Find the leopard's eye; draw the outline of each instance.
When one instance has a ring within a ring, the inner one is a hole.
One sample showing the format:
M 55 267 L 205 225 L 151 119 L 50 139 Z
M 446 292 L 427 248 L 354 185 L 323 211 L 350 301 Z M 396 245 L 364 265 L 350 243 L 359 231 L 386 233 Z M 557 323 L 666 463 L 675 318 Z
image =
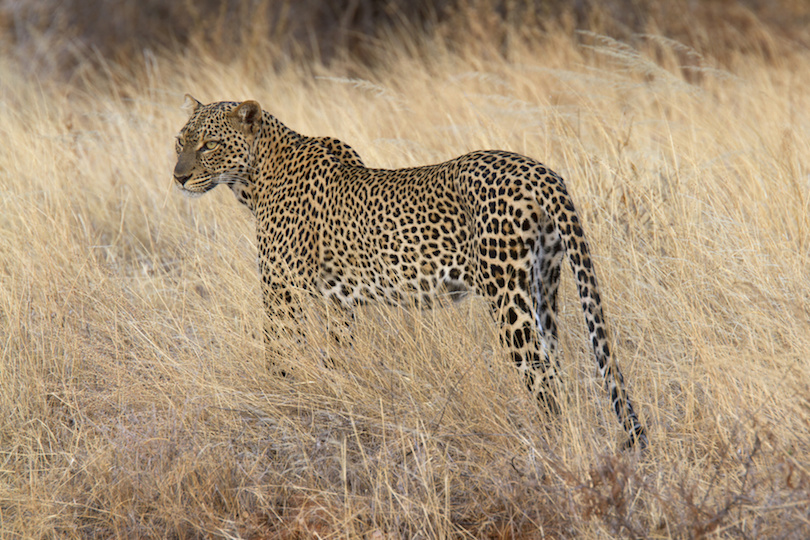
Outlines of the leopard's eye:
M 205 150 L 212 150 L 218 147 L 220 142 L 216 141 L 208 141 L 204 143 L 203 148 Z

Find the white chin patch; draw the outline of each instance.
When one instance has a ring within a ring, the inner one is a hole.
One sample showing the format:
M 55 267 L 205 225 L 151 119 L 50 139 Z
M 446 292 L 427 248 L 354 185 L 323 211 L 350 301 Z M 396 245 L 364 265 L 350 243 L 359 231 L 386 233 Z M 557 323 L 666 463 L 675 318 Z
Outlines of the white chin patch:
M 201 197 L 204 193 L 205 192 L 199 191 L 192 191 L 185 189 L 181 189 L 181 190 L 184 195 L 185 196 L 189 198 L 196 198 Z

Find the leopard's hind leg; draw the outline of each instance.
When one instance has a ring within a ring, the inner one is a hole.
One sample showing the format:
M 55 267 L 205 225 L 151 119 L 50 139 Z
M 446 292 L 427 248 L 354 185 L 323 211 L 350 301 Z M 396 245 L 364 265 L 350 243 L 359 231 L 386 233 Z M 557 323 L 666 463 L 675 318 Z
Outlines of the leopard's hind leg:
M 477 287 L 490 302 L 492 313 L 498 325 L 500 341 L 531 392 L 536 395 L 540 404 L 554 414 L 560 411 L 556 389 L 559 373 L 556 310 L 561 261 L 563 253 L 559 236 L 550 229 L 548 235 L 540 234 L 539 211 L 530 213 L 525 219 L 535 220 L 525 227 L 520 217 L 509 216 L 499 221 L 497 234 L 488 234 L 482 229 L 477 260 Z

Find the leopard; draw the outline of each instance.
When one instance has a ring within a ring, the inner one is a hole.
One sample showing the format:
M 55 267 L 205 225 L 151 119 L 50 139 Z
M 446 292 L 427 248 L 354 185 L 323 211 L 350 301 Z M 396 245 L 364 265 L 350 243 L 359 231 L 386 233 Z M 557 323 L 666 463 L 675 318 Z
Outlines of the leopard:
M 174 184 L 186 195 L 198 196 L 226 184 L 255 217 L 258 262 L 265 315 L 264 331 L 266 345 L 295 330 L 302 311 L 301 292 L 323 300 L 352 315 L 356 306 L 375 301 L 395 305 L 431 306 L 433 299 L 471 294 L 484 298 L 497 327 L 500 344 L 539 403 L 552 414 L 561 411 L 553 382 L 559 383 L 558 293 L 563 259 L 569 260 L 597 369 L 620 424 L 630 436 L 624 447 L 647 448 L 648 437 L 630 401 L 621 371 L 613 355 L 593 261 L 582 223 L 561 176 L 534 158 L 503 150 L 478 150 L 438 164 L 395 169 L 368 168 L 353 148 L 334 137 L 310 137 L 292 130 L 253 100 L 203 103 L 187 94 L 185 106 L 191 116 L 176 138 L 177 161 L 173 171 Z

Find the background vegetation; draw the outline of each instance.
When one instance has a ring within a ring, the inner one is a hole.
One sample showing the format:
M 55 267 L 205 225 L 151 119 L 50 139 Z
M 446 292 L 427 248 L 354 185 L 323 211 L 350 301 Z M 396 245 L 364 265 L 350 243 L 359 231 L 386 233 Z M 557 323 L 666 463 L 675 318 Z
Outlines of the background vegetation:
M 810 230 L 808 9 L 803 2 L 578 2 L 474 2 L 402 3 L 166 2 L 0 2 L 0 135 L 0 538 L 451 538 L 668 537 L 803 538 L 810 536 Z M 372 166 L 397 167 L 440 161 L 477 148 L 504 148 L 537 157 L 564 175 L 584 220 L 596 257 L 617 355 L 653 444 L 643 456 L 617 450 L 624 438 L 595 375 L 570 277 L 565 273 L 561 319 L 567 399 L 561 417 L 543 420 L 498 348 L 494 328 L 476 299 L 435 311 L 416 312 L 373 306 L 359 311 L 353 348 L 334 348 L 315 315 L 302 322 L 311 337 L 290 360 L 293 380 L 274 379 L 264 365 L 253 221 L 227 190 L 189 201 L 172 189 L 173 137 L 188 117 L 179 107 L 186 91 L 205 101 L 253 98 L 301 133 L 336 136 L 353 145 Z M 335 370 L 322 366 L 325 354 L 341 365 Z

